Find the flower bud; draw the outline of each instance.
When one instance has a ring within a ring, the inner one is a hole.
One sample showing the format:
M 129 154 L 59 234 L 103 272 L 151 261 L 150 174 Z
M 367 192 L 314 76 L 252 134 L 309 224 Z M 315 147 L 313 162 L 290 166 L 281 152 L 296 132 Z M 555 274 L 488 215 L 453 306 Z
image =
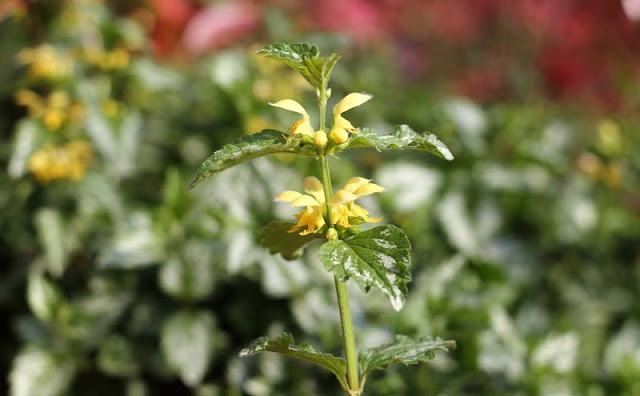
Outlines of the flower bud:
M 327 135 L 324 131 L 320 130 L 319 130 L 317 131 L 316 131 L 313 138 L 313 142 L 316 147 L 321 148 L 325 147 L 327 143 Z
M 330 242 L 338 238 L 338 233 L 336 229 L 334 228 L 330 228 L 326 231 L 325 236 Z
M 336 144 L 340 144 L 345 143 L 348 139 L 348 132 L 343 128 L 337 127 L 339 128 L 335 128 L 331 131 L 329 136 L 332 141 Z

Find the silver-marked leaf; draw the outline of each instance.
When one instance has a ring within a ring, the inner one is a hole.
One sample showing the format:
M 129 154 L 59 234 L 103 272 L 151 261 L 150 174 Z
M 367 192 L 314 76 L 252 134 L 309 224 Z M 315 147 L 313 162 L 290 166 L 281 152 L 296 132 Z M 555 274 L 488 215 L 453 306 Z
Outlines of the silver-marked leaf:
M 285 139 L 282 132 L 274 130 L 265 130 L 251 135 L 247 135 L 235 141 L 224 146 L 212 154 L 199 168 L 194 178 L 188 186 L 187 191 L 192 189 L 197 185 L 206 179 L 222 171 L 246 161 L 260 157 L 268 154 L 277 153 L 294 153 L 302 155 L 314 156 L 317 155 L 316 150 L 310 145 L 302 145 L 299 138 Z
M 350 140 L 345 145 L 336 147 L 335 152 L 355 148 L 373 148 L 377 150 L 410 150 L 427 151 L 437 156 L 447 160 L 452 160 L 455 158 L 443 142 L 442 142 L 434 135 L 429 133 L 423 134 L 416 133 L 408 125 L 399 125 L 394 128 L 393 134 L 389 135 L 380 135 L 371 129 L 367 128 L 360 129 L 358 133 L 352 135 Z
M 67 233 L 63 218 L 59 211 L 52 209 L 47 208 L 38 210 L 34 217 L 34 221 L 40 243 L 44 249 L 46 258 L 46 265 L 49 272 L 54 276 L 59 278 L 64 272 L 68 264 L 69 244 L 67 240 Z
M 211 360 L 215 342 L 214 338 L 215 328 L 215 322 L 213 316 L 208 312 L 178 311 L 166 320 L 162 328 L 160 336 L 162 351 L 169 366 L 178 374 L 185 384 L 192 387 L 201 383 L 207 371 Z
M 295 223 L 280 221 L 272 221 L 261 230 L 259 239 L 262 246 L 268 249 L 271 254 L 275 254 L 280 253 L 285 260 L 292 260 L 300 256 L 305 245 L 320 236 L 313 234 L 302 236 L 297 233 L 291 233 L 287 232 Z
M 407 284 L 412 278 L 409 270 L 411 245 L 408 238 L 402 229 L 392 225 L 384 225 L 359 233 L 352 237 L 345 240 L 335 240 L 324 244 L 320 250 L 320 259 L 327 270 L 333 272 L 341 281 L 346 281 L 349 277 L 353 277 L 360 287 L 367 291 L 373 286 L 377 287 L 389 298 L 394 309 L 398 311 L 402 308 L 406 300 L 407 290 Z
M 76 364 L 74 360 L 71 356 L 60 354 L 40 346 L 30 345 L 20 351 L 14 360 L 11 371 L 9 375 L 9 396 L 60 396 L 68 394 L 68 389 L 76 372 Z
M 58 313 L 67 303 L 59 288 L 52 282 L 39 270 L 32 270 L 28 277 L 27 290 L 27 301 L 32 312 L 41 320 L 47 322 L 52 322 L 58 319 Z
M 314 347 L 307 343 L 300 343 L 296 344 L 294 338 L 288 333 L 284 333 L 275 338 L 261 337 L 253 341 L 250 346 L 241 350 L 238 357 L 250 357 L 262 351 L 266 351 L 279 353 L 314 363 L 330 371 L 336 376 L 343 388 L 347 388 L 345 377 L 346 371 L 346 360 L 329 354 L 318 352 Z
M 328 58 L 323 58 L 319 57 L 319 51 L 316 46 L 305 43 L 276 43 L 261 48 L 258 53 L 282 62 L 293 68 L 297 71 L 313 86 L 318 89 L 326 89 L 327 84 L 333 67 L 340 57 L 338 54 L 333 54 Z
M 405 336 L 397 335 L 394 342 L 386 345 L 362 351 L 359 354 L 359 364 L 362 375 L 364 381 L 369 373 L 374 370 L 383 370 L 393 363 L 401 363 L 406 365 L 415 364 L 428 361 L 435 358 L 435 351 L 439 350 L 448 351 L 456 347 L 455 341 L 444 341 L 439 339 L 425 338 L 415 341 Z

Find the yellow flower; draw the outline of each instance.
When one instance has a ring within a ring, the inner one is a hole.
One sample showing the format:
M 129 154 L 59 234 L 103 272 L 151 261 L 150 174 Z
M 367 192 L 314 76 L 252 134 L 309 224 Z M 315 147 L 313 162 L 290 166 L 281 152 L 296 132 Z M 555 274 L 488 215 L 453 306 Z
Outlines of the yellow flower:
M 33 91 L 25 90 L 20 90 L 15 94 L 16 102 L 20 105 L 27 107 L 30 117 L 37 119 L 41 119 L 45 126 L 52 131 L 58 130 L 64 123 L 76 123 L 82 118 L 81 109 L 78 103 L 73 103 L 67 93 L 59 90 L 53 92 L 45 99 Z
M 278 107 L 290 111 L 295 112 L 302 115 L 302 118 L 296 122 L 290 127 L 291 133 L 290 137 L 293 137 L 298 134 L 306 135 L 313 138 L 315 131 L 311 124 L 309 115 L 308 114 L 301 104 L 291 99 L 285 99 L 279 101 L 275 103 L 270 103 L 271 106 Z
M 378 218 L 370 218 L 368 211 L 353 202 L 360 197 L 383 191 L 383 188 L 361 177 L 351 178 L 342 189 L 338 190 L 331 200 L 326 202 L 322 183 L 316 177 L 306 177 L 303 184 L 306 195 L 295 191 L 286 191 L 278 195 L 275 200 L 290 203 L 294 207 L 304 207 L 303 211 L 295 215 L 299 222 L 288 231 L 292 233 L 306 227 L 300 234 L 304 236 L 322 228 L 326 223 L 323 212 L 326 205 L 330 212 L 332 225 L 337 225 L 347 228 L 362 222 L 376 222 L 382 220 Z
M 28 163 L 29 170 L 31 171 L 38 181 L 44 184 L 56 179 L 64 179 L 77 180 L 81 179 L 92 160 L 92 149 L 90 144 L 85 141 L 74 141 L 62 146 L 47 145 L 33 153 L 30 157 Z
M 329 136 L 335 144 L 341 144 L 347 141 L 348 137 L 348 132 L 357 133 L 357 129 L 346 119 L 341 114 L 353 108 L 361 105 L 370 100 L 372 96 L 368 94 L 356 93 L 350 93 L 341 100 L 333 109 L 334 119 L 334 124 Z
M 38 47 L 24 49 L 19 52 L 17 56 L 19 62 L 30 65 L 29 74 L 36 79 L 60 79 L 66 77 L 71 73 L 73 65 L 72 58 L 67 54 L 61 52 L 51 45 L 45 44 Z

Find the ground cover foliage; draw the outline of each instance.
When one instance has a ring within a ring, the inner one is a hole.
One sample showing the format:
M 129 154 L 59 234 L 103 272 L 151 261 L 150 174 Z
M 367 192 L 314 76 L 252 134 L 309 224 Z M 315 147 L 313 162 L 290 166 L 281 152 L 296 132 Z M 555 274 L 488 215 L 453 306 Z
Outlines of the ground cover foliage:
M 336 354 L 341 348 L 332 279 L 317 259 L 319 246 L 313 244 L 298 258 L 290 262 L 260 246 L 260 229 L 274 220 L 285 220 L 292 214 L 271 202 L 278 192 L 300 187 L 291 183 L 315 172 L 312 160 L 283 155 L 239 165 L 184 193 L 196 168 L 219 146 L 258 130 L 289 124 L 292 118 L 271 110 L 266 103 L 286 96 L 310 103 L 314 95 L 288 71 L 254 55 L 259 46 L 237 45 L 207 54 L 189 64 L 161 61 L 149 54 L 145 30 L 130 18 L 96 2 L 69 2 L 62 8 L 39 8 L 27 18 L 10 17 L 0 21 L 0 51 L 8 61 L 0 65 L 0 125 L 1 233 L 0 308 L 7 325 L 0 328 L 0 370 L 11 395 L 241 395 L 340 394 L 331 373 L 265 353 L 248 360 L 236 357 L 243 347 L 260 335 L 279 336 L 283 331 Z M 350 160 L 331 163 L 338 186 L 354 173 L 369 176 L 388 191 L 378 199 L 362 200 L 362 204 L 407 231 L 414 252 L 406 306 L 397 314 L 381 292 L 362 293 L 353 284 L 354 319 L 362 349 L 392 342 L 396 332 L 416 340 L 426 333 L 457 340 L 458 348 L 425 365 L 393 365 L 384 377 L 371 368 L 367 379 L 368 394 L 581 395 L 637 394 L 640 371 L 640 307 L 637 288 L 640 277 L 640 164 L 637 114 L 585 112 L 544 100 L 495 102 L 482 106 L 469 99 L 441 94 L 401 78 L 388 53 L 352 51 L 334 71 L 334 98 L 354 89 L 375 95 L 369 106 L 353 114 L 361 125 L 391 134 L 396 123 L 406 122 L 419 131 L 430 130 L 445 142 L 457 160 L 448 162 L 422 155 L 395 155 L 357 148 L 344 153 Z M 318 35 L 323 52 L 346 45 L 333 35 Z M 53 68 L 37 68 L 37 54 L 19 51 L 36 47 Z M 35 36 L 29 20 L 38 20 L 42 30 Z

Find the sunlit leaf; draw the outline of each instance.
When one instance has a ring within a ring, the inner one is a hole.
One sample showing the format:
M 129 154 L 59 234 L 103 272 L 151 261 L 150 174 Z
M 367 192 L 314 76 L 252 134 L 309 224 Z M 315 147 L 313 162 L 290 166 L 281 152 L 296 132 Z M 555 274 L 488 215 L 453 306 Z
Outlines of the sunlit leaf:
M 415 364 L 422 362 L 426 362 L 435 358 L 435 351 L 439 350 L 448 351 L 456 347 L 455 341 L 445 341 L 438 339 L 425 338 L 415 341 L 405 336 L 397 335 L 395 341 L 389 344 L 359 352 L 359 360 L 360 370 L 364 381 L 369 374 L 374 370 L 383 370 L 393 363 L 401 363 L 406 365 Z
M 190 190 L 206 179 L 224 170 L 249 160 L 273 153 L 293 153 L 310 156 L 315 156 L 317 151 L 308 145 L 302 145 L 298 138 L 286 139 L 281 132 L 274 130 L 264 130 L 255 134 L 245 136 L 235 141 L 224 146 L 212 154 L 200 167 L 187 189 Z
M 32 312 L 40 319 L 44 321 L 54 321 L 57 317 L 59 310 L 65 302 L 64 298 L 61 292 L 55 284 L 45 277 L 41 271 L 35 270 L 28 276 L 27 293 L 27 301 Z
M 408 125 L 399 125 L 394 128 L 393 134 L 389 135 L 380 135 L 371 129 L 367 128 L 360 129 L 358 133 L 351 136 L 350 140 L 343 145 L 336 147 L 335 152 L 355 148 L 373 148 L 380 151 L 385 150 L 411 150 L 426 151 L 447 160 L 452 160 L 455 158 L 443 142 L 442 142 L 434 135 L 429 133 L 423 134 L 416 133 Z
M 68 253 L 66 248 L 67 244 L 65 238 L 66 232 L 62 216 L 58 211 L 51 209 L 42 209 L 35 213 L 34 221 L 40 242 L 44 249 L 46 257 L 46 267 L 53 276 L 60 277 L 63 273 L 68 263 L 67 259 Z
M 406 300 L 407 292 L 407 284 L 411 279 L 409 268 L 411 258 L 410 254 L 411 248 L 410 241 L 402 229 L 392 225 L 384 225 L 359 233 L 352 237 L 345 240 L 336 240 L 325 243 L 320 250 L 320 257 L 323 264 L 328 271 L 332 271 L 340 280 L 345 281 L 352 277 L 361 288 L 367 291 L 373 286 L 381 290 L 389 299 L 395 310 L 401 310 Z
M 337 378 L 343 387 L 346 388 L 345 374 L 346 372 L 346 361 L 342 358 L 337 357 L 330 354 L 322 353 L 318 352 L 314 347 L 307 343 L 300 343 L 296 344 L 294 338 L 288 333 L 284 333 L 275 338 L 261 337 L 253 341 L 250 346 L 242 350 L 239 354 L 240 357 L 247 357 L 252 356 L 262 351 L 276 352 L 314 363 L 332 372 Z
M 258 51 L 258 53 L 280 61 L 288 65 L 296 70 L 313 86 L 317 89 L 326 89 L 327 83 L 334 65 L 340 58 L 338 54 L 333 54 L 328 58 L 323 58 L 319 56 L 319 51 L 316 46 L 305 43 L 276 43 L 264 47 Z
M 9 392 L 10 396 L 57 396 L 68 395 L 67 391 L 75 375 L 76 369 L 76 365 L 73 359 L 69 356 L 56 353 L 42 347 L 30 346 L 21 351 L 14 359 L 13 366 L 9 376 L 10 390 Z
M 213 316 L 208 312 L 178 311 L 168 318 L 161 330 L 160 339 L 163 354 L 172 370 L 179 375 L 183 382 L 192 387 L 199 384 L 203 379 L 209 366 L 215 344 L 215 322 Z

